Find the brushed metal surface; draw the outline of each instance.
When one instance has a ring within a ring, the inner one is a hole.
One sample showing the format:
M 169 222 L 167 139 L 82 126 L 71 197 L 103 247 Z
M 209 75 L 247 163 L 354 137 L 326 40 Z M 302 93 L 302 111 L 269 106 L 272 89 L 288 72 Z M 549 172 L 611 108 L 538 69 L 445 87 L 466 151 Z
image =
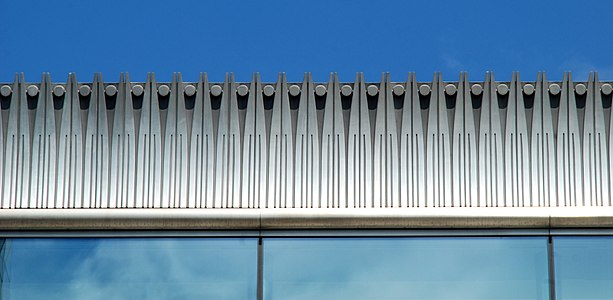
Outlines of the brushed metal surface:
M 256 230 L 371 229 L 459 229 L 463 230 L 478 229 L 591 229 L 609 228 L 613 227 L 613 209 L 608 207 L 556 208 L 521 207 L 501 208 L 478 207 L 474 208 L 447 208 L 431 207 L 410 209 L 388 208 L 367 208 L 332 209 L 322 208 L 294 209 L 237 209 L 233 208 L 219 209 L 164 208 L 152 209 L 12 209 L 0 210 L 0 230 L 10 231 L 17 230 L 35 231 L 40 230 L 224 230 Z
M 386 72 L 378 83 L 366 83 L 361 72 L 353 83 L 340 83 L 334 72 L 327 83 L 314 83 L 309 73 L 301 83 L 288 83 L 285 74 L 280 74 L 276 83 L 262 83 L 257 73 L 249 83 L 237 83 L 229 73 L 224 83 L 209 83 L 205 73 L 197 82 L 184 82 L 177 72 L 170 83 L 158 83 L 150 73 L 145 83 L 134 83 L 123 73 L 119 82 L 107 82 L 97 73 L 92 82 L 79 82 L 73 73 L 66 83 L 53 83 L 49 74 L 43 74 L 40 83 L 25 82 L 23 74 L 2 86 L 0 124 L 0 209 L 126 209 L 130 208 L 205 209 L 362 209 L 366 212 L 419 211 L 423 208 L 439 208 L 442 214 L 461 208 L 564 207 L 611 207 L 611 101 L 610 83 L 600 81 L 596 72 L 585 82 L 575 83 L 567 72 L 561 82 L 550 82 L 544 73 L 537 74 L 537 81 L 522 81 L 516 72 L 510 82 L 497 82 L 489 72 L 483 81 L 469 81 L 467 73 L 461 73 L 457 81 L 444 81 L 438 72 L 431 82 L 418 82 L 412 72 L 404 82 L 393 82 Z M 479 210 L 485 218 L 495 210 Z

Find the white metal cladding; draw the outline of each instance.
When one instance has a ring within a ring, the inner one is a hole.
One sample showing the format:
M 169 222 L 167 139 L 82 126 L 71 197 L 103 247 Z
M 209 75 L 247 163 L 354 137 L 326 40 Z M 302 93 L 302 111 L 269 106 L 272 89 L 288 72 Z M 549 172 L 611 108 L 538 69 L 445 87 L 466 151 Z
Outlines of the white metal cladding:
M 26 83 L 22 74 L 11 84 L 0 85 L 2 109 L 0 127 L 0 190 L 1 208 L 346 208 L 611 206 L 610 175 L 612 160 L 610 107 L 612 94 L 611 84 L 600 82 L 596 73 L 590 75 L 588 82 L 575 83 L 567 72 L 562 82 L 548 82 L 544 73 L 539 73 L 537 82 L 523 82 L 515 72 L 510 82 L 496 82 L 489 72 L 483 82 L 470 82 L 464 72 L 457 82 L 444 82 L 437 73 L 432 82 L 418 83 L 412 73 L 405 82 L 391 82 L 389 74 L 384 74 L 380 83 L 365 83 L 361 73 L 353 83 L 340 83 L 335 73 L 326 84 L 315 84 L 307 73 L 302 83 L 287 83 L 283 73 L 276 83 L 262 83 L 256 73 L 250 83 L 236 83 L 230 73 L 223 84 L 209 83 L 204 73 L 196 83 L 183 83 L 180 74 L 175 74 L 171 83 L 157 83 L 153 74 L 149 74 L 146 83 L 132 83 L 124 73 L 119 83 L 105 83 L 99 73 L 95 75 L 93 83 L 79 83 L 73 73 L 66 84 L 52 84 L 49 74 L 44 74 L 41 83 Z

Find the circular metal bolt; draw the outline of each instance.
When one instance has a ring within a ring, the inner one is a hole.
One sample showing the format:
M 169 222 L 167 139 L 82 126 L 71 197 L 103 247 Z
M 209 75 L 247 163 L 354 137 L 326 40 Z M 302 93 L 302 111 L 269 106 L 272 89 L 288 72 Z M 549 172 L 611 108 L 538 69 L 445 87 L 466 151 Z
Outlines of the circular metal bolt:
M 65 89 L 64 87 L 60 85 L 57 85 L 53 88 L 53 92 L 54 96 L 59 97 L 63 96 L 65 93 Z
M 373 85 L 369 85 L 367 88 L 367 94 L 370 96 L 376 96 L 378 94 L 379 90 L 377 86 Z
M 535 90 L 535 87 L 531 84 L 526 84 L 525 86 L 524 84 L 523 90 L 524 94 L 529 95 L 530 95 L 534 94 Z
M 144 94 L 144 89 L 142 85 L 136 85 L 132 87 L 132 91 L 133 95 L 137 96 L 138 97 Z
M 473 84 L 471 87 L 471 91 L 473 95 L 481 95 L 483 91 L 483 87 L 481 85 L 477 84 Z
M 86 85 L 83 85 L 79 87 L 79 94 L 84 97 L 90 95 L 91 91 L 91 89 L 90 87 Z
M 613 88 L 610 84 L 606 83 L 601 86 L 601 92 L 605 95 L 609 95 L 613 92 Z
M 553 95 L 558 95 L 561 91 L 561 89 L 559 85 L 555 83 L 549 86 L 549 92 Z
M 424 84 L 419 87 L 419 91 L 420 95 L 425 96 L 429 95 L 431 91 L 430 87 L 428 85 Z
M 38 87 L 34 85 L 31 85 L 27 87 L 26 91 L 28 96 L 33 97 L 37 95 L 39 91 Z
M 395 96 L 399 96 L 403 95 L 405 91 L 404 86 L 400 85 L 402 84 L 396 84 L 392 89 L 393 93 Z
M 343 85 L 341 88 L 341 94 L 344 96 L 350 96 L 352 93 L 352 87 L 348 85 Z
M 263 94 L 268 97 L 273 96 L 275 91 L 274 87 L 271 85 L 265 85 L 263 89 Z
M 497 91 L 499 95 L 504 95 L 508 94 L 509 90 L 509 87 L 505 84 L 501 84 L 497 86 Z
M 223 91 L 221 86 L 217 85 L 213 85 L 210 89 L 210 91 L 211 95 L 216 97 L 221 95 Z
M 298 96 L 300 93 L 300 87 L 297 85 L 291 85 L 289 88 L 289 94 L 292 96 Z
M 315 94 L 318 96 L 324 96 L 326 94 L 327 90 L 325 86 L 323 85 L 317 85 L 315 89 Z
M 117 91 L 117 88 L 113 85 L 108 85 L 105 89 L 105 94 L 111 97 L 116 95 Z
M 578 95 L 584 95 L 587 91 L 587 89 L 585 85 L 583 84 L 577 84 L 575 87 L 575 91 L 577 94 Z
M 446 94 L 451 96 L 456 94 L 457 90 L 456 86 L 452 84 L 447 84 L 444 89 Z
M 188 84 L 190 85 L 185 86 L 184 91 L 185 95 L 189 97 L 194 96 L 196 93 L 196 87 L 194 85 Z
M 160 85 L 162 86 L 158 87 L 158 91 L 159 95 L 163 97 L 168 96 L 170 92 L 170 88 L 166 85 Z
M 249 88 L 245 85 L 239 85 L 237 88 L 237 92 L 239 96 L 246 96 L 249 92 Z
M 4 96 L 2 97 L 7 97 L 12 93 L 12 89 L 11 87 L 7 85 L 2 85 L 4 86 L 0 87 L 0 95 Z

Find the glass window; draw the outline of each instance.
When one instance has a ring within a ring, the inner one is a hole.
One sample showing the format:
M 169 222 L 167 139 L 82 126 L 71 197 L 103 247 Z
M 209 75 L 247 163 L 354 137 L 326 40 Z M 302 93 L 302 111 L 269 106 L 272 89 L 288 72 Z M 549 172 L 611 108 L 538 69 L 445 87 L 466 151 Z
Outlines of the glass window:
M 445 299 L 548 299 L 547 237 L 525 238 L 491 238 L 487 237 L 457 238 L 358 238 L 264 239 L 264 299 Z
M 86 299 L 90 300 L 103 299 L 255 299 L 257 280 L 257 239 L 219 238 L 213 239 L 191 238 L 109 238 L 102 239 L 89 238 L 45 238 L 41 239 L 7 239 L 3 246 L 2 299 Z
M 556 293 L 557 299 L 613 299 L 613 237 L 556 237 L 554 240 L 554 250 L 556 282 Z

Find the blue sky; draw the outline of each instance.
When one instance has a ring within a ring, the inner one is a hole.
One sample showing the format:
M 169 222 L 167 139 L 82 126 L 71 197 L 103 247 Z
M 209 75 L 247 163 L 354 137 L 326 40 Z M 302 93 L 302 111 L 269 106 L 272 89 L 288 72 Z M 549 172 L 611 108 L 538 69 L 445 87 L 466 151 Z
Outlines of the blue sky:
M 300 81 L 305 71 L 311 71 L 316 81 L 326 81 L 331 71 L 337 71 L 342 81 L 353 81 L 357 71 L 364 71 L 367 81 L 378 81 L 382 71 L 392 72 L 392 80 L 405 80 L 407 72 L 416 71 L 418 80 L 431 80 L 433 71 L 441 71 L 445 80 L 457 80 L 459 71 L 468 71 L 470 80 L 482 80 L 486 70 L 494 71 L 497 79 L 508 80 L 514 70 L 521 71 L 523 80 L 534 80 L 538 70 L 546 70 L 550 79 L 561 79 L 563 70 L 574 70 L 576 80 L 586 80 L 589 70 L 599 70 L 603 80 L 613 79 L 613 1 L 570 2 L 564 1 L 334 1 L 319 0 L 299 1 L 170 1 L 88 0 L 46 1 L 0 0 L 0 82 L 12 81 L 15 72 L 24 71 L 28 81 L 39 81 L 41 72 L 51 72 L 54 81 L 64 81 L 69 72 L 76 72 L 80 81 L 91 81 L 95 72 L 103 72 L 105 81 L 118 81 L 120 71 L 128 71 L 133 81 L 144 81 L 148 71 L 155 71 L 158 80 L 170 81 L 173 71 L 182 71 L 185 81 L 197 80 L 199 72 L 207 71 L 211 81 L 222 81 L 227 70 L 234 72 L 238 81 L 249 81 L 253 71 L 259 71 L 264 81 L 274 81 L 279 71 L 286 72 L 290 81 Z

